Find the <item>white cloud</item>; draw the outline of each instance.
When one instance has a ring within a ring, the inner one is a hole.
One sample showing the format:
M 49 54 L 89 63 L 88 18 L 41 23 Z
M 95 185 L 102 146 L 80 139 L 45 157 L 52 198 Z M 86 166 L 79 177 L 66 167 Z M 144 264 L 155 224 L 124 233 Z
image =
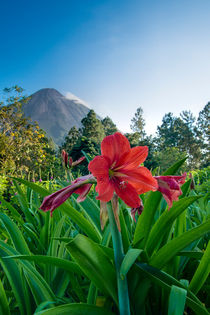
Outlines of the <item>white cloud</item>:
M 89 107 L 89 104 L 84 101 L 75 95 L 70 92 L 66 92 L 65 94 L 65 98 L 66 98 L 75 102 L 76 103 L 81 104 L 87 107 Z

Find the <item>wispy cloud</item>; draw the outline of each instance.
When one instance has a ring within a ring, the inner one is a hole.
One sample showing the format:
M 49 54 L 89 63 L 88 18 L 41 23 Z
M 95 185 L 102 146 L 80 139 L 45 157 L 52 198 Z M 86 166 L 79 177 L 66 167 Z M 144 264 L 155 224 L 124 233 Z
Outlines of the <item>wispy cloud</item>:
M 75 102 L 79 104 L 81 104 L 85 106 L 89 107 L 89 104 L 75 95 L 70 92 L 66 92 L 65 94 L 65 98 L 66 98 Z

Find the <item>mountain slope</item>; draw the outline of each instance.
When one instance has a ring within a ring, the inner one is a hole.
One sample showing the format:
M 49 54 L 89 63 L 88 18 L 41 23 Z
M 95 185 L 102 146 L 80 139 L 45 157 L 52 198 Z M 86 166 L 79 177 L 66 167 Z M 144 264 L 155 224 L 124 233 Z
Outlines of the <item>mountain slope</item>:
M 42 129 L 46 131 L 48 136 L 52 138 L 57 145 L 61 144 L 71 127 L 76 126 L 77 128 L 81 127 L 81 120 L 86 116 L 90 109 L 86 106 L 84 102 L 72 95 L 68 98 L 64 96 L 56 90 L 51 88 L 44 88 L 31 95 L 31 98 L 27 104 L 25 104 L 23 108 L 25 115 L 31 117 L 32 121 L 37 121 Z

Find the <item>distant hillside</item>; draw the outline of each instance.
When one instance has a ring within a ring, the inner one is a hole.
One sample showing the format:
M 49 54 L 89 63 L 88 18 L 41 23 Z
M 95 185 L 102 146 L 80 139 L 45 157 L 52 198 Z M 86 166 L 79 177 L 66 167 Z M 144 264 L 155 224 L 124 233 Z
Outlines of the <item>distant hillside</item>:
M 23 109 L 25 113 L 25 115 L 31 117 L 32 121 L 37 121 L 42 129 L 46 131 L 48 136 L 51 137 L 56 144 L 59 145 L 63 142 L 65 135 L 67 134 L 71 127 L 76 126 L 77 128 L 81 127 L 81 121 L 88 113 L 90 109 L 85 104 L 85 103 L 73 95 L 65 97 L 55 89 L 51 88 L 44 88 L 31 95 L 31 98 L 27 104 L 25 104 Z

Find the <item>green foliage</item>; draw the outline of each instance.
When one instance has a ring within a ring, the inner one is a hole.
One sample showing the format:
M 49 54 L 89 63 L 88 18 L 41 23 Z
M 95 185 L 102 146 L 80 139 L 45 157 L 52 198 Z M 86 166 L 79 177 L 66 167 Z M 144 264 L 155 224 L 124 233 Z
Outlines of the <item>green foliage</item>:
M 209 147 L 210 135 L 209 116 L 210 106 L 210 102 L 208 102 L 206 106 L 199 112 L 199 115 L 197 121 L 198 130 L 198 134 L 202 151 L 202 162 L 203 160 L 202 166 L 206 167 L 207 166 L 209 165 Z
M 165 149 L 173 148 L 177 148 L 178 152 L 176 153 L 188 154 L 188 161 L 189 169 L 196 168 L 200 167 L 202 154 L 200 147 L 200 141 L 198 137 L 198 130 L 195 124 L 195 119 L 190 111 L 183 111 L 179 117 L 174 117 L 172 113 L 166 114 L 163 118 L 161 126 L 158 126 L 158 151 L 164 152 Z
M 143 111 L 142 107 L 138 107 L 136 111 L 135 116 L 132 118 L 130 127 L 133 132 L 138 133 L 139 139 L 139 140 L 143 140 L 146 135 L 145 128 L 145 121 L 143 117 Z
M 20 175 L 31 173 L 36 174 L 38 178 L 40 164 L 42 168 L 45 177 L 47 174 L 54 165 L 55 159 L 53 155 L 54 151 L 47 138 L 44 131 L 39 128 L 38 124 L 25 117 L 21 107 L 29 99 L 22 95 L 22 89 L 16 86 L 9 89 L 5 89 L 5 92 L 10 95 L 5 100 L 1 102 L 0 113 L 0 167 L 4 172 L 5 174 Z
M 154 165 L 159 166 L 160 170 L 160 172 L 163 172 L 167 170 L 174 162 L 174 161 L 183 159 L 188 154 L 184 151 L 180 151 L 179 148 L 175 147 L 166 147 L 166 148 L 160 151 L 154 153 L 154 157 L 156 164 Z M 182 173 L 183 172 L 186 171 L 186 162 L 181 168 Z
M 0 308 L 4 314 L 65 314 L 69 312 L 75 314 L 118 314 L 118 300 L 116 286 L 116 272 L 114 266 L 114 257 L 113 244 L 111 240 L 109 223 L 101 232 L 100 225 L 100 209 L 93 193 L 82 203 L 78 204 L 74 195 L 53 212 L 52 219 L 48 213 L 38 210 L 43 197 L 56 190 L 65 186 L 62 181 L 55 185 L 51 182 L 37 184 L 21 179 L 13 179 L 17 192 L 15 204 L 5 202 L 1 196 L 0 213 Z M 209 306 L 208 289 L 209 284 L 208 271 L 209 252 L 208 237 L 210 230 L 209 215 L 202 203 L 206 204 L 205 197 L 189 189 L 190 185 L 190 179 L 182 188 L 184 193 L 168 212 L 159 192 L 151 192 L 141 196 L 144 201 L 144 210 L 136 223 L 131 219 L 130 210 L 121 200 L 119 206 L 122 241 L 125 253 L 120 269 L 122 279 L 127 277 L 132 315 L 139 315 L 139 308 L 146 314 L 182 314 L 184 309 L 188 314 L 207 315 Z M 186 159 L 183 159 L 167 170 L 166 174 L 175 174 Z M 185 285 L 190 282 L 189 288 Z
M 108 117 L 106 117 L 101 121 L 104 128 L 105 136 L 111 135 L 118 131 L 117 127 L 116 126 L 113 122 L 110 117 L 106 116 Z
M 90 110 L 86 117 L 82 119 L 81 124 L 82 122 L 82 136 L 86 137 L 86 138 L 90 139 L 95 142 L 95 143 L 100 144 L 105 135 L 105 134 L 102 122 L 97 118 L 95 112 L 92 110 Z
M 77 142 L 80 136 L 80 133 L 78 129 L 75 126 L 73 127 L 69 130 L 68 134 L 65 138 L 64 144 L 60 147 L 63 149 L 67 152 L 70 152 L 74 146 Z
M 196 191 L 201 192 L 209 192 L 210 186 L 210 166 L 207 167 L 199 170 L 194 170 L 192 171 L 192 175 L 194 180 L 195 186 Z
M 7 189 L 8 185 L 8 179 L 6 175 L 5 174 L 1 174 L 3 175 L 0 175 L 0 196 L 4 194 Z

